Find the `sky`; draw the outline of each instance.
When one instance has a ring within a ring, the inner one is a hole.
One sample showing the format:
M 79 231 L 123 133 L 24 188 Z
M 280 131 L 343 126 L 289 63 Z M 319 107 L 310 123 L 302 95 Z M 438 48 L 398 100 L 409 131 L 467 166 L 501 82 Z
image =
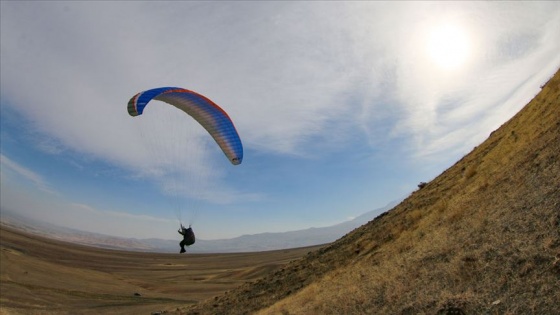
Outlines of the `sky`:
M 122 237 L 176 239 L 179 222 L 192 225 L 199 239 L 219 239 L 266 232 L 279 232 L 334 225 L 408 196 L 420 182 L 430 181 L 478 145 L 529 102 L 560 66 L 560 1 L 447 2 L 294 2 L 68 1 L 0 1 L 1 182 L 0 209 L 66 227 Z M 132 118 L 125 109 L 129 99 L 138 92 L 163 86 L 177 86 L 201 93 L 223 108 L 231 116 L 244 145 L 244 163 L 233 167 L 203 128 L 189 116 L 164 102 L 152 101 L 142 116 Z

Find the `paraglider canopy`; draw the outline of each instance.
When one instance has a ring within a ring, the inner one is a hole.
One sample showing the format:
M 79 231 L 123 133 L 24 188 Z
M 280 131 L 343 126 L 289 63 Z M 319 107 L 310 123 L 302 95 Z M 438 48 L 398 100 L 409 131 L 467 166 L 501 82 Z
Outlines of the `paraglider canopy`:
M 243 149 L 241 141 L 237 131 L 232 121 L 228 115 L 223 109 L 206 97 L 195 92 L 186 89 L 175 87 L 161 87 L 141 92 L 133 96 L 128 103 L 128 113 L 132 116 L 138 116 L 143 114 L 144 109 L 151 100 L 159 100 L 174 106 L 191 116 L 201 125 L 206 129 L 216 142 L 233 165 L 237 165 L 241 164 L 243 157 Z

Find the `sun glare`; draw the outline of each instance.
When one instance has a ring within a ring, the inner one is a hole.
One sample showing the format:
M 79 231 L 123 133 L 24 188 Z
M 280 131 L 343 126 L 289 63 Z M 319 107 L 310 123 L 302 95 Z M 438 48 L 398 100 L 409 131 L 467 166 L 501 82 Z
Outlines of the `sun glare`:
M 454 70 L 460 68 L 468 59 L 470 47 L 468 37 L 464 29 L 456 25 L 450 24 L 445 24 L 435 28 L 429 33 L 427 43 L 427 50 L 428 54 L 434 63 L 444 70 Z

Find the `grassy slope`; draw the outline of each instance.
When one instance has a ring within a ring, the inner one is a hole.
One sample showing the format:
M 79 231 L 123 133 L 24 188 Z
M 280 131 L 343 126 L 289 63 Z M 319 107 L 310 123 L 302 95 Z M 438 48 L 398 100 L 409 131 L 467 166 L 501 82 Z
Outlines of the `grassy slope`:
M 519 113 L 495 132 L 482 144 L 423 188 L 414 193 L 395 208 L 328 246 L 316 251 L 257 281 L 246 284 L 224 295 L 182 311 L 189 314 L 238 314 L 259 312 L 263 314 L 331 314 L 367 313 L 382 314 L 450 314 L 454 311 L 469 314 L 553 314 L 559 312 L 560 286 L 560 71 L 544 86 L 542 91 Z

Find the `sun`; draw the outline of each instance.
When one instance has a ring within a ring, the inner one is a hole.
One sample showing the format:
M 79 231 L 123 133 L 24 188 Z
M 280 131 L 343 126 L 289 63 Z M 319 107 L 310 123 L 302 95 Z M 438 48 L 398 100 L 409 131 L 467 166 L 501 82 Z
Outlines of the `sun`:
M 470 45 L 468 36 L 466 31 L 458 25 L 452 24 L 444 24 L 433 28 L 429 33 L 426 47 L 428 55 L 433 62 L 439 67 L 444 70 L 456 70 L 465 64 L 469 56 L 470 50 Z

